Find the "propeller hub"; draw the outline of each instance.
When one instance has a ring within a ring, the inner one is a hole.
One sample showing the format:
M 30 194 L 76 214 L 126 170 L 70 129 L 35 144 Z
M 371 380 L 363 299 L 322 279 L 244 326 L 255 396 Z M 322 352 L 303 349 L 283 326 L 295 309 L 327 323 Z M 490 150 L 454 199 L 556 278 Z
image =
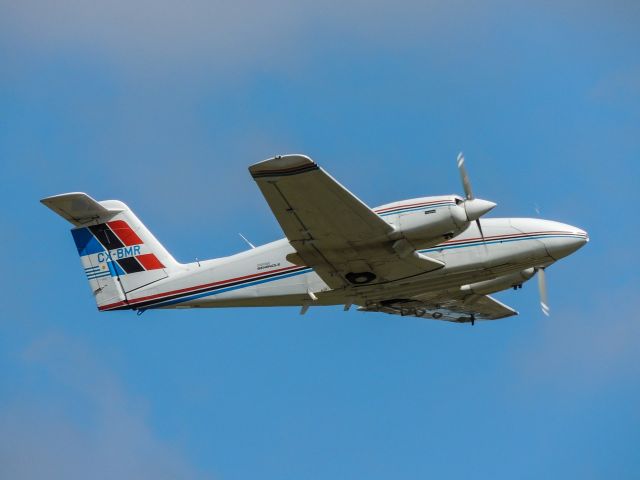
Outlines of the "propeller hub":
M 497 204 L 493 202 L 481 199 L 469 199 L 464 201 L 464 206 L 468 221 L 473 221 L 477 220 L 484 215 L 493 209 Z

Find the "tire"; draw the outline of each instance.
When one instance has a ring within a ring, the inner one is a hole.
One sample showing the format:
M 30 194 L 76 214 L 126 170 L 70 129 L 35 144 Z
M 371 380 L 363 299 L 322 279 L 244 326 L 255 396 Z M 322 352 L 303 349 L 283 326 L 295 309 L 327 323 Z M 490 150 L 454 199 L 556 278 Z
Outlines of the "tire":
M 357 285 L 369 283 L 375 279 L 376 275 L 371 272 L 350 272 L 345 275 L 346 279 L 351 283 Z

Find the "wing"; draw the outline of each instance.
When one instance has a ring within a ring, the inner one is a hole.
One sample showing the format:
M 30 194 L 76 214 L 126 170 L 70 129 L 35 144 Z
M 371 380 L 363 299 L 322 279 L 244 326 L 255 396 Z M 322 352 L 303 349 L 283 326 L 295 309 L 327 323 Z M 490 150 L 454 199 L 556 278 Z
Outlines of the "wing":
M 291 245 L 295 248 L 297 255 L 290 255 L 288 261 L 313 267 L 323 280 L 333 289 L 351 285 L 395 280 L 442 268 L 443 263 L 422 255 L 400 255 L 393 247 L 393 242 L 389 236 L 395 231 L 392 227 L 309 158 L 301 155 L 287 155 L 270 159 L 253 165 L 249 169 Z
M 415 300 L 400 300 L 388 302 L 382 302 L 377 306 L 360 307 L 359 311 L 373 311 L 406 316 L 411 316 L 443 320 L 460 323 L 465 323 L 480 320 L 494 320 L 517 315 L 518 312 L 488 295 L 471 294 L 460 298 L 443 299 L 439 301 Z

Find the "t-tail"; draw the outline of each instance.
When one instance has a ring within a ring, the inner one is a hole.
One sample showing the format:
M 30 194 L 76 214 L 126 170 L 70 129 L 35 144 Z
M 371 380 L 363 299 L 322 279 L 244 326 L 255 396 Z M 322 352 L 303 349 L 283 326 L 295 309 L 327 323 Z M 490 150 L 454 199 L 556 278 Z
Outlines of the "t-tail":
M 98 202 L 84 193 L 75 192 L 48 197 L 41 200 L 43 204 L 76 226 L 71 231 L 83 267 L 96 301 L 99 310 L 119 308 L 128 309 L 128 295 L 136 290 L 167 278 L 179 264 L 123 202 L 112 200 Z

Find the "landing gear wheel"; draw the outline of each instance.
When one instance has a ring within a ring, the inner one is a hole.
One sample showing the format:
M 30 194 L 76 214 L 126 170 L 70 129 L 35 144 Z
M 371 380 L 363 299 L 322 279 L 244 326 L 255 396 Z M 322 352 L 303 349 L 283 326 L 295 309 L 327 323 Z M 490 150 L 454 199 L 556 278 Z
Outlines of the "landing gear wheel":
M 346 279 L 353 284 L 364 284 L 368 283 L 372 281 L 376 278 L 375 274 L 371 272 L 350 272 L 345 275 Z

